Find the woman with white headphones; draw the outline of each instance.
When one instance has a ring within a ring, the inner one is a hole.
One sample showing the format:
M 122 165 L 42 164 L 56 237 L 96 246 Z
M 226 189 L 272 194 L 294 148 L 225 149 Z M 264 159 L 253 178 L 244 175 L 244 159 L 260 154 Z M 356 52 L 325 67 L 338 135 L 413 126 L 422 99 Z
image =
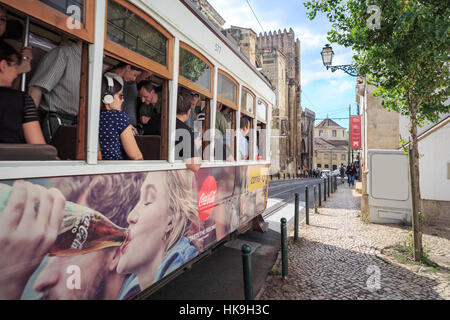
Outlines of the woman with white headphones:
M 122 110 L 123 98 L 123 79 L 119 76 L 113 73 L 106 73 L 103 78 L 102 85 L 102 104 L 100 116 L 99 135 L 100 148 L 103 160 L 144 160 L 134 137 L 129 119 L 126 113 Z

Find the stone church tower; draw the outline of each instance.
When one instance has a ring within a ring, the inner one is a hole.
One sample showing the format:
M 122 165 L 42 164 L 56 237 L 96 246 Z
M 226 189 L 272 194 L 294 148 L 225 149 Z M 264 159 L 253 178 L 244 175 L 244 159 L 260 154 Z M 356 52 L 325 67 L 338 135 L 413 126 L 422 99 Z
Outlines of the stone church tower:
M 256 38 L 256 51 L 266 57 L 271 54 L 279 53 L 283 55 L 285 60 L 285 67 L 284 74 L 280 79 L 278 74 L 272 72 L 278 68 L 273 68 L 273 64 L 278 64 L 278 59 L 263 59 L 263 72 L 270 80 L 274 79 L 281 80 L 284 90 L 278 90 L 277 95 L 279 102 L 284 101 L 278 104 L 278 110 L 274 110 L 272 117 L 272 129 L 282 128 L 280 137 L 273 136 L 272 151 L 272 158 L 279 157 L 279 171 L 288 172 L 292 174 L 297 172 L 297 168 L 301 165 L 302 161 L 301 138 L 302 133 L 301 126 L 302 106 L 301 108 L 300 47 L 300 43 L 299 39 L 295 39 L 295 34 L 291 27 L 288 31 L 278 31 L 261 34 Z M 283 125 L 287 121 L 287 133 L 286 150 L 284 150 Z
M 313 157 L 312 143 L 313 135 L 313 126 L 315 115 L 313 111 L 303 112 L 301 105 L 301 87 L 300 40 L 295 38 L 295 33 L 291 27 L 288 32 L 286 29 L 257 35 L 252 29 L 234 26 L 228 29 L 221 29 L 224 21 L 206 0 L 191 0 L 208 19 L 247 57 L 251 64 L 258 68 L 271 83 L 277 98 L 277 102 L 272 111 L 271 136 L 271 174 L 276 174 L 280 172 L 294 174 L 300 168 L 312 169 Z M 302 131 L 302 122 L 306 129 Z M 306 118 L 302 120 L 302 115 Z

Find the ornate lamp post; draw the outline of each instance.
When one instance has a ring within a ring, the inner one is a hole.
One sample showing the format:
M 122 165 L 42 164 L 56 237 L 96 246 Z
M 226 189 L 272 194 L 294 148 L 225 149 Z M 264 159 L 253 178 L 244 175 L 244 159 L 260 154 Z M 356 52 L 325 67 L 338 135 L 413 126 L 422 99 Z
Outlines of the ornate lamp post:
M 326 44 L 324 48 L 323 48 L 321 52 L 322 59 L 324 66 L 328 69 L 326 70 L 331 69 L 332 72 L 335 72 L 337 70 L 341 70 L 352 76 L 358 76 L 355 66 L 351 65 L 344 65 L 332 66 L 332 61 L 334 54 L 332 47 L 328 44 Z

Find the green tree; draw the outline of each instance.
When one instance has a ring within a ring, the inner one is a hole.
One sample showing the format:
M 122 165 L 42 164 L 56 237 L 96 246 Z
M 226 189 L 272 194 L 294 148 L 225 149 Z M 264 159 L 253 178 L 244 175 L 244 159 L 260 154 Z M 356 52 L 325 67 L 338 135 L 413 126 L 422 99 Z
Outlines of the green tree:
M 416 261 L 422 259 L 422 238 L 419 217 L 420 207 L 419 162 L 417 128 L 425 120 L 436 121 L 440 113 L 450 112 L 450 107 L 444 103 L 449 97 L 449 61 L 450 45 L 448 37 L 450 26 L 450 8 L 448 0 L 351 0 L 344 1 L 331 0 L 312 0 L 305 3 L 310 20 L 314 19 L 317 13 L 325 13 L 333 28 L 328 33 L 328 41 L 353 48 L 358 54 L 353 57 L 359 75 L 365 77 L 368 83 L 377 87 L 373 95 L 383 99 L 383 107 L 410 116 L 410 162 L 412 201 L 412 214 L 414 245 L 414 257 Z

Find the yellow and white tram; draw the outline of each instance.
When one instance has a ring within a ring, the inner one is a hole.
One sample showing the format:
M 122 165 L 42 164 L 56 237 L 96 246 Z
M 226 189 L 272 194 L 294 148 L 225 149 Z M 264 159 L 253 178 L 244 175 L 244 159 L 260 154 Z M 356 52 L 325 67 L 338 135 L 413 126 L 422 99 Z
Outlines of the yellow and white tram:
M 154 289 L 234 235 L 248 229 L 266 208 L 270 159 L 270 118 L 275 96 L 270 84 L 246 58 L 187 0 L 158 1 L 154 0 L 0 0 L 7 17 L 7 42 L 33 47 L 32 71 L 21 76 L 22 90 L 27 91 L 35 69 L 48 52 L 64 43 L 76 44 L 81 48 L 78 111 L 75 122 L 67 126 L 61 122 L 50 145 L 23 145 L 0 143 L 0 299 L 130 299 L 146 289 Z M 159 116 L 160 134 L 139 135 L 135 138 L 145 160 L 102 160 L 99 156 L 99 123 L 102 94 L 101 85 L 104 72 L 122 62 L 145 74 L 157 90 L 158 103 L 153 112 Z M 186 164 L 175 155 L 177 98 L 180 92 L 186 90 L 200 97 L 197 108 L 204 116 L 198 127 L 202 141 L 200 170 L 196 172 L 187 169 Z M 222 112 L 227 124 L 226 138 L 221 138 L 216 126 L 217 112 Z M 241 118 L 249 119 L 250 129 L 246 142 L 239 137 Z M 243 143 L 248 143 L 248 159 L 242 161 L 239 151 Z

